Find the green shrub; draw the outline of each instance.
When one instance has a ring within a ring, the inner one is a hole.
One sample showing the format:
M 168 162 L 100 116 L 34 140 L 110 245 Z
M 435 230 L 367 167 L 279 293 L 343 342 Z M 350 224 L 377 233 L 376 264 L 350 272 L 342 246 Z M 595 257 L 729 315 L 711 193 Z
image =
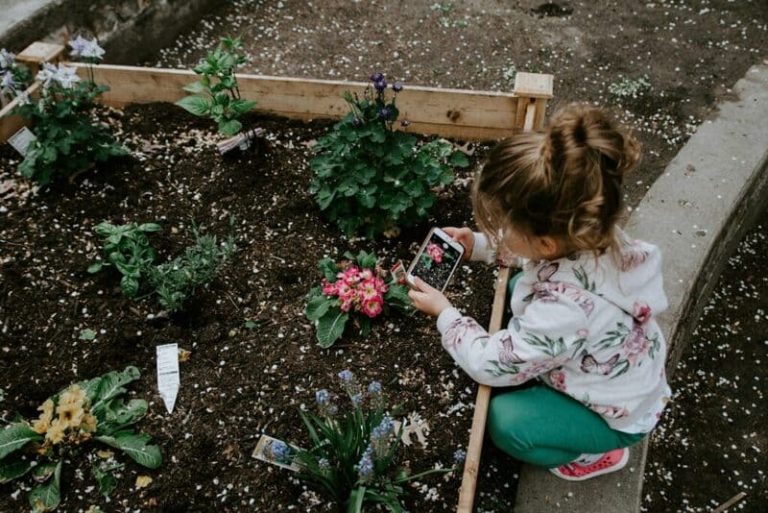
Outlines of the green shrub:
M 320 139 L 315 147 L 317 154 L 310 163 L 314 174 L 310 190 L 324 214 L 349 236 L 358 233 L 373 237 L 394 226 L 411 224 L 425 218 L 436 200 L 434 189 L 450 184 L 454 177 L 451 167 L 468 167 L 467 157 L 462 153 L 454 150 L 448 141 L 440 140 L 423 143 L 414 135 L 392 129 L 400 114 L 396 106 L 396 94 L 404 87 L 398 82 L 392 85 L 395 95 L 388 101 L 386 97 L 387 84 L 382 74 L 378 73 L 371 76 L 373 87 L 368 86 L 362 98 L 347 92 L 344 97 L 351 111 L 326 135 Z
M 36 138 L 29 146 L 25 158 L 17 170 L 26 178 L 45 186 L 56 176 L 67 177 L 84 170 L 98 162 L 103 162 L 112 157 L 130 154 L 127 149 L 116 142 L 109 128 L 93 118 L 97 97 L 110 89 L 105 86 L 95 84 L 92 78 L 81 80 L 76 73 L 76 69 L 62 65 L 55 66 L 45 63 L 35 78 L 42 83 L 40 97 L 35 100 L 27 98 L 13 111 L 30 122 Z M 77 57 L 84 57 L 90 64 L 101 59 L 102 49 L 93 41 L 84 41 L 93 50 L 87 57 L 75 50 L 72 54 Z

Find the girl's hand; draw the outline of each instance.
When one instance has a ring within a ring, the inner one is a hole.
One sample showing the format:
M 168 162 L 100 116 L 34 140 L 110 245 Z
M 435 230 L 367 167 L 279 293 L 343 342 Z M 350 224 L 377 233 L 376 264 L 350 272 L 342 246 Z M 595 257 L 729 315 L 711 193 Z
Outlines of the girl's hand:
M 415 308 L 428 315 L 437 317 L 443 310 L 452 306 L 446 297 L 439 291 L 429 285 L 418 277 L 414 276 L 413 278 L 415 289 L 411 289 L 408 294 L 413 303 Z
M 469 261 L 473 252 L 474 242 L 474 235 L 471 229 L 467 228 L 446 227 L 442 229 L 452 238 L 464 246 L 465 250 L 462 257 L 462 260 Z

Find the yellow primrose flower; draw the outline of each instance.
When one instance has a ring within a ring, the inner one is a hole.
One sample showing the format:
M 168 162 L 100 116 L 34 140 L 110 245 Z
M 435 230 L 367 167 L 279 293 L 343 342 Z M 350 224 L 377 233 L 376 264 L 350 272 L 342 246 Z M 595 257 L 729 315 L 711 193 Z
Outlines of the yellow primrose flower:
M 64 440 L 65 432 L 67 426 L 62 424 L 59 419 L 54 419 L 51 424 L 46 434 L 45 441 L 55 445 L 59 443 Z
M 97 420 L 95 416 L 90 413 L 85 413 L 82 419 L 81 429 L 87 432 L 92 433 L 96 431 L 97 427 Z
M 33 430 L 39 434 L 43 434 L 47 431 L 53 417 L 54 405 L 53 400 L 47 399 L 37 410 L 42 412 L 40 416 L 33 424 Z
M 59 404 L 56 410 L 59 416 L 58 418 L 61 424 L 71 427 L 76 428 L 80 426 L 85 414 L 82 404 L 77 402 L 75 403 Z
M 66 391 L 61 394 L 59 401 L 59 405 L 76 404 L 82 406 L 86 398 L 85 392 L 76 384 L 72 384 Z

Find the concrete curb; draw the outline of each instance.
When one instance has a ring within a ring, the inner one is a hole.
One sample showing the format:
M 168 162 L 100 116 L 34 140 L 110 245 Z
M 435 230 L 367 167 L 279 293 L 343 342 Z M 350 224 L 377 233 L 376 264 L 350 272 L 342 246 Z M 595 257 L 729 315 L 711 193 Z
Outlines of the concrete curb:
M 676 366 L 705 304 L 728 258 L 754 220 L 768 204 L 768 60 L 761 65 L 753 66 L 734 87 L 735 100 L 722 103 L 714 118 L 703 123 L 654 184 L 629 219 L 626 229 L 630 235 L 659 245 L 664 255 L 664 279 L 670 307 L 658 320 L 671 344 L 667 368 L 670 375 Z M 640 511 L 643 476 L 648 444 L 647 440 L 632 448 L 628 470 L 580 483 L 571 483 L 555 477 L 544 469 L 525 466 L 521 474 L 515 509 L 515 513 L 545 513 L 564 508 L 571 512 L 627 513 Z
M 107 62 L 116 64 L 141 61 L 149 56 L 154 50 L 171 44 L 179 32 L 208 12 L 217 4 L 216 0 L 95 0 L 87 2 L 80 0 L 0 0 L 0 45 L 16 54 L 35 41 L 63 43 L 70 37 L 80 33 L 97 37 L 107 51 Z

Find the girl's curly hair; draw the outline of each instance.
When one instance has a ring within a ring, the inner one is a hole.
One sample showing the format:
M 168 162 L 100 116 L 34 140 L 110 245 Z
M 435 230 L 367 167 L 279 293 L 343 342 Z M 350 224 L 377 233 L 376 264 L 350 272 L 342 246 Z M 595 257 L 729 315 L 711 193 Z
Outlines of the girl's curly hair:
M 492 149 L 484 166 L 475 182 L 472 198 L 476 221 L 483 232 L 494 240 L 510 226 L 532 235 L 561 237 L 567 244 L 567 251 L 589 250 L 599 252 L 616 247 L 616 226 L 622 211 L 622 185 L 624 176 L 635 167 L 640 157 L 640 146 L 635 138 L 616 123 L 604 110 L 580 104 L 570 104 L 555 113 L 544 133 L 524 133 L 500 142 Z

